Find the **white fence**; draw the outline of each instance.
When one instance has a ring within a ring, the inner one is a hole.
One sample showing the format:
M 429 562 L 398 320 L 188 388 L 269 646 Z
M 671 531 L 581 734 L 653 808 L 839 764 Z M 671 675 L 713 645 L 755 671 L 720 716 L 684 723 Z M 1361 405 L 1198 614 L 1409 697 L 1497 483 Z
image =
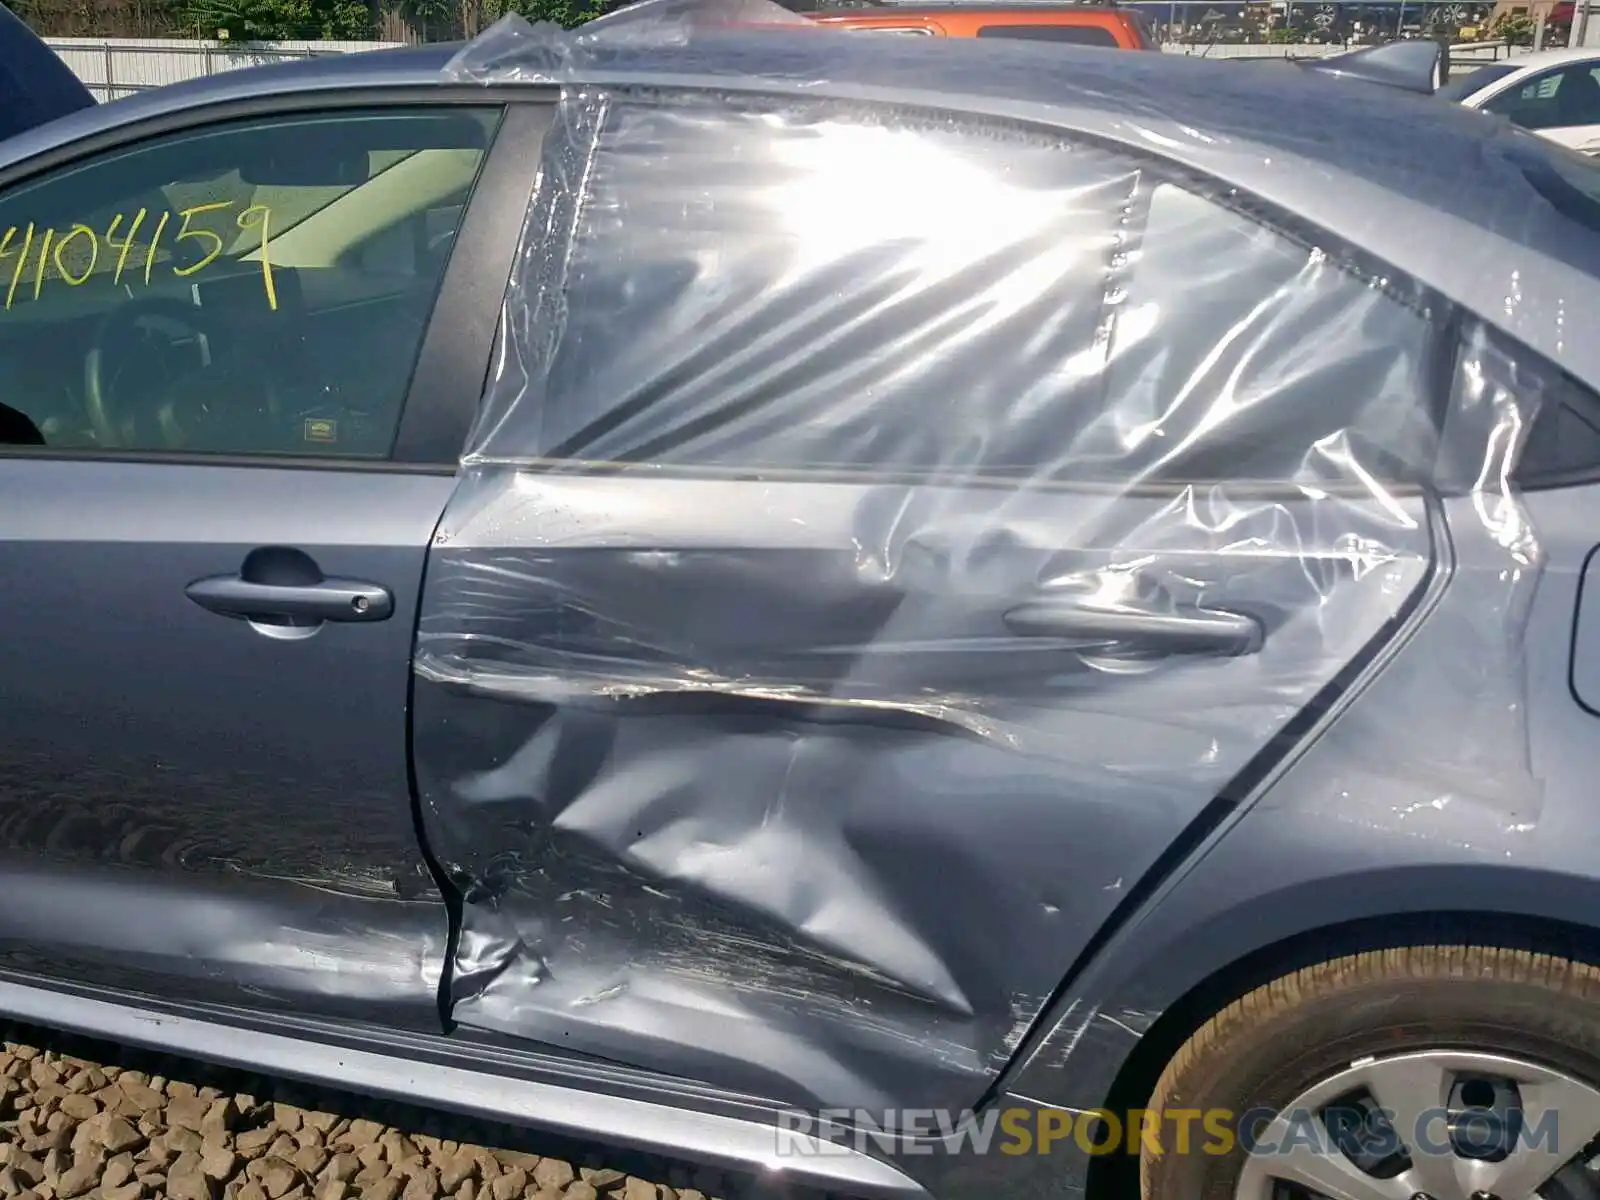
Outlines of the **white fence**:
M 348 41 L 292 41 L 239 45 L 223 41 L 156 39 L 48 38 L 47 42 L 99 100 L 111 100 L 162 85 L 232 69 L 297 58 L 346 53 L 396 46 L 401 43 Z

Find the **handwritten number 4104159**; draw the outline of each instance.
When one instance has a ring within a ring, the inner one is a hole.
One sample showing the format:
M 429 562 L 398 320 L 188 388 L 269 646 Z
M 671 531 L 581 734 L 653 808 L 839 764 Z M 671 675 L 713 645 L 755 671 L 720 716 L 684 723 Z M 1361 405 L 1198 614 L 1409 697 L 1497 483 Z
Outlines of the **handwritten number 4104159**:
M 0 260 L 15 252 L 18 256 L 5 290 L 4 309 L 10 311 L 19 294 L 30 292 L 35 301 L 41 296 L 49 266 L 55 266 L 54 277 L 70 287 L 82 286 L 97 274 L 103 243 L 108 255 L 116 254 L 115 265 L 110 271 L 112 286 L 120 286 L 125 276 L 142 275 L 143 284 L 150 285 L 161 245 L 174 213 L 161 211 L 147 245 L 139 247 L 135 241 L 151 214 L 143 207 L 127 221 L 124 233 L 125 214 L 115 215 L 102 236 L 86 224 L 74 223 L 64 231 L 30 222 L 25 227 L 11 226 L 0 237 Z M 227 249 L 223 236 L 213 229 L 193 227 L 196 217 L 232 208 L 235 202 L 224 201 L 190 207 L 177 212 L 178 226 L 170 241 L 201 253 L 190 263 L 171 267 L 173 276 L 192 276 L 212 264 Z M 277 311 L 277 298 L 270 256 L 270 207 L 257 204 L 240 210 L 234 223 L 242 231 L 259 231 L 258 255 L 265 298 L 271 310 Z

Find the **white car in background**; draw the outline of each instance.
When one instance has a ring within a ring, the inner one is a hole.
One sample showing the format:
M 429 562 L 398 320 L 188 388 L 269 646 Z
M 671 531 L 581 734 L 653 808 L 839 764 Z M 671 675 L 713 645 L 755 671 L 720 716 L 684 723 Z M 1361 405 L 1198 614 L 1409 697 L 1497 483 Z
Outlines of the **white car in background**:
M 1600 46 L 1543 51 L 1460 71 L 1436 93 L 1439 97 L 1504 116 L 1512 122 L 1576 150 L 1590 154 L 1600 154 Z

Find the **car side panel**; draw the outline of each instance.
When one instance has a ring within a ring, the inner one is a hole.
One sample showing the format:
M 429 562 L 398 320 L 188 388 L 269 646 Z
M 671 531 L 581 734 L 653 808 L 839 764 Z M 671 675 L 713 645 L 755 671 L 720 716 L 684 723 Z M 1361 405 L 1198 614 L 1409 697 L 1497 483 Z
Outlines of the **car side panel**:
M 0 641 L 0 828 L 0 962 L 58 980 L 438 1030 L 438 992 L 449 941 L 449 915 L 418 840 L 408 758 L 410 659 L 426 549 L 452 489 L 455 464 L 473 418 L 550 108 L 531 90 L 508 110 L 460 225 L 409 387 L 391 463 L 272 464 L 262 459 L 74 459 L 0 453 L 0 618 L 13 633 Z M 184 590 L 196 578 L 236 572 L 254 549 L 288 547 L 307 555 L 326 573 L 382 585 L 394 598 L 394 613 L 380 623 L 329 623 L 306 639 L 279 638 L 191 603 Z M 322 108 L 427 101 L 430 94 L 353 90 L 320 97 Z M 273 102 L 184 114 L 182 124 L 268 110 Z M 479 92 L 442 100 L 483 102 Z M 303 108 L 304 96 L 274 102 Z
M 853 185 L 894 210 L 864 160 L 848 181 L 807 174 L 823 136 L 855 147 L 856 125 L 806 127 L 804 157 L 762 146 L 789 118 L 764 108 L 585 97 L 565 111 L 530 228 L 555 231 L 519 267 L 502 365 L 431 555 L 417 650 L 414 750 L 427 843 L 465 893 L 449 998 L 457 1023 L 793 1103 L 883 1110 L 970 1104 L 987 1091 L 1099 927 L 1188 830 L 1232 803 L 1239 780 L 1288 752 L 1351 670 L 1403 627 L 1439 552 L 1423 497 L 1355 480 L 1290 483 L 1331 444 L 1403 456 L 1432 436 L 1419 402 L 1435 383 L 1433 325 L 1308 247 L 1100 151 L 984 135 L 956 144 L 914 122 L 906 178 L 933 187 L 924 164 L 1003 154 L 1008 180 L 1030 179 L 1026 242 L 961 265 L 967 236 L 925 230 L 838 238 L 828 205 L 770 204 Z M 1171 386 L 1194 430 L 1140 439 Z M 955 335 L 966 308 L 994 314 Z M 1111 606 L 1113 631 L 1082 625 Z M 1143 336 L 1158 314 L 1172 338 Z
M 195 998 L 290 1006 L 428 1028 L 437 1025 L 436 993 L 448 932 L 447 913 L 416 841 L 405 750 L 409 652 L 426 546 L 453 484 L 446 474 L 43 460 L 0 459 L 0 629 L 0 859 L 0 961 L 80 982 L 186 989 Z M 396 612 L 385 623 L 326 626 L 309 639 L 283 642 L 198 607 L 183 592 L 193 579 L 233 570 L 257 546 L 304 549 L 329 573 L 379 582 L 394 594 Z
M 1113 1085 L 1143 1036 L 1183 997 L 1231 974 L 1232 984 L 1208 994 L 1207 1012 L 1278 973 L 1351 948 L 1323 931 L 1366 921 L 1363 945 L 1385 937 L 1384 924 L 1408 915 L 1467 915 L 1488 928 L 1498 919 L 1585 924 L 1600 934 L 1600 882 L 1592 871 L 1600 840 L 1593 816 L 1593 780 L 1600 775 L 1600 719 L 1575 702 L 1569 686 L 1573 623 L 1584 566 L 1598 539 L 1593 516 L 1600 486 L 1529 493 L 1522 498 L 1547 558 L 1527 624 L 1526 663 L 1531 775 L 1544 783 L 1535 796 L 1449 785 L 1447 777 L 1398 777 L 1359 766 L 1375 758 L 1369 732 L 1381 726 L 1417 727 L 1416 706 L 1404 703 L 1392 683 L 1412 672 L 1444 673 L 1455 650 L 1447 620 L 1422 626 L 1389 662 L 1376 664 L 1370 680 L 1299 759 L 1172 871 L 1161 888 L 1119 917 L 1114 935 L 1064 988 L 999 1084 L 995 1106 L 1045 1105 L 1083 1112 L 1111 1104 L 1138 1108 L 1145 1094 L 1113 1094 Z M 1032 1197 L 1084 1196 L 1091 1158 L 1067 1137 L 1050 1154 L 1003 1158 L 1007 1184 Z M 977 1196 L 993 1185 L 997 1159 L 939 1153 L 906 1155 L 900 1164 L 944 1195 Z M 1451 511 L 1453 529 L 1477 522 L 1461 501 Z M 1471 580 L 1464 571 L 1444 591 L 1436 612 L 1449 612 L 1450 588 Z M 1559 954 L 1567 947 L 1543 934 L 1539 948 Z M 1235 965 L 1259 955 L 1246 975 Z
M 872 1108 L 973 1103 L 1009 1059 L 1066 967 L 1171 843 L 1343 668 L 1386 632 L 1428 575 L 1430 529 L 1419 520 L 1394 577 L 1350 576 L 1314 507 L 1274 501 L 1228 523 L 1239 546 L 1297 530 L 1299 555 L 1208 556 L 1148 543 L 1161 572 L 1189 573 L 1215 602 L 1282 614 L 1277 643 L 1236 659 L 1161 659 L 1110 684 L 1063 647 L 993 633 L 994 612 L 1027 594 L 1035 577 L 1100 560 L 1111 529 L 1154 528 L 1172 496 L 1114 500 L 1065 490 L 1021 495 L 890 486 L 668 482 L 525 476 L 508 505 L 472 489 L 455 503 L 485 519 L 445 525 L 430 562 L 415 705 L 418 780 L 430 848 L 468 888 L 451 990 L 456 1021 L 788 1102 Z M 1303 640 L 1312 608 L 1328 656 L 1313 658 Z M 897 568 L 863 566 L 863 546 Z

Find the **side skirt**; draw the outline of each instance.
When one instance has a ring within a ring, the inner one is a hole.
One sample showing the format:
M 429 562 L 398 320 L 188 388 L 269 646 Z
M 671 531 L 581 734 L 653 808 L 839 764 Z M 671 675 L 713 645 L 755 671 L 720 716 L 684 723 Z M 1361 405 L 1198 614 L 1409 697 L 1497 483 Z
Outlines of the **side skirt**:
M 891 1200 L 928 1200 L 925 1189 L 893 1166 L 858 1151 L 792 1131 L 778 1130 L 776 1109 L 751 1097 L 733 1097 L 673 1080 L 435 1035 L 416 1034 L 295 1017 L 265 1016 L 220 1007 L 170 1005 L 144 997 L 81 988 L 63 989 L 26 976 L 0 972 L 0 1013 L 25 1022 L 254 1071 L 520 1125 L 576 1139 L 589 1140 L 849 1194 Z

